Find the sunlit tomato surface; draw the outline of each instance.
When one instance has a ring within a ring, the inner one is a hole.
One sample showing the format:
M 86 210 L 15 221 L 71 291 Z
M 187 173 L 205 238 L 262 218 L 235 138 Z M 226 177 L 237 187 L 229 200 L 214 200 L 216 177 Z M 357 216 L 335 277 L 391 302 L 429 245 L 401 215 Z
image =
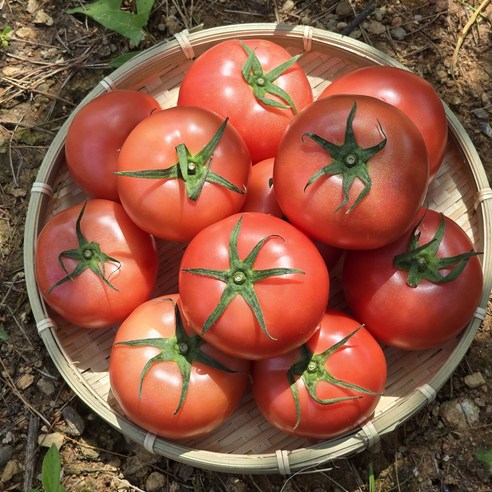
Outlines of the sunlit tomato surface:
M 158 262 L 154 241 L 151 236 L 137 227 L 129 218 L 120 203 L 102 199 L 91 199 L 86 202 L 85 209 L 80 221 L 80 231 L 84 238 L 82 245 L 78 237 L 76 224 L 84 203 L 79 204 L 64 210 L 53 217 L 47 222 L 37 239 L 35 261 L 36 277 L 39 289 L 48 305 L 64 318 L 75 325 L 88 328 L 104 328 L 122 320 L 137 306 L 148 298 L 153 289 L 157 275 Z M 74 257 L 75 250 L 89 263 L 93 262 L 94 268 L 99 271 L 100 276 L 88 266 L 77 276 L 75 267 L 83 265 L 84 261 L 77 261 Z M 103 261 L 97 261 L 98 250 L 107 256 Z M 61 261 L 67 271 L 62 268 Z
M 72 176 L 81 189 L 91 196 L 119 201 L 116 183 L 116 177 L 113 173 L 117 170 L 117 163 L 119 152 L 124 141 L 134 127 L 153 112 L 160 109 L 159 103 L 150 95 L 134 90 L 118 90 L 103 94 L 90 101 L 78 111 L 68 128 L 65 145 L 66 162 Z
M 190 242 L 182 258 L 179 275 L 179 288 L 184 312 L 192 327 L 209 342 L 226 352 L 241 358 L 256 359 L 274 355 L 288 351 L 306 341 L 316 329 L 327 305 L 329 290 L 328 272 L 322 257 L 310 239 L 287 222 L 273 216 L 259 213 L 244 213 L 231 216 L 203 230 Z
M 299 348 L 278 357 L 256 361 L 253 365 L 253 392 L 254 398 L 263 414 L 272 425 L 286 433 L 317 439 L 326 439 L 348 432 L 365 423 L 373 414 L 385 386 L 387 371 L 385 356 L 377 341 L 355 319 L 341 312 L 330 310 L 324 316 L 319 329 L 307 343 L 305 352 Z M 324 356 L 322 354 L 351 334 L 359 328 L 341 347 Z M 313 399 L 312 394 L 321 400 L 355 397 L 354 399 L 323 404 Z M 295 382 L 295 388 L 298 395 L 299 411 L 297 411 L 291 383 Z M 343 387 L 344 383 L 350 383 L 373 393 L 364 392 L 359 389 Z M 335 383 L 329 382 L 327 374 L 341 381 Z M 295 364 L 302 369 L 292 370 Z M 292 374 L 289 382 L 289 370 Z
M 178 335 L 174 305 L 177 295 L 154 298 L 141 305 L 122 323 L 116 334 L 110 357 L 109 375 L 113 394 L 129 419 L 148 431 L 169 439 L 178 440 L 199 436 L 212 431 L 230 416 L 238 404 L 249 382 L 249 362 L 228 356 L 206 343 L 198 346 L 197 335 L 184 323 L 183 329 L 188 336 L 194 337 L 194 341 Z M 231 371 L 221 370 L 191 356 L 187 359 L 192 350 L 199 351 Z M 170 360 L 163 350 L 167 343 L 168 352 L 176 356 L 176 360 Z M 139 345 L 131 346 L 120 343 L 138 341 Z M 183 373 L 179 370 L 178 362 L 183 365 Z M 150 367 L 147 373 L 143 372 L 149 362 Z M 166 359 L 150 361 L 155 357 Z
M 288 103 L 276 94 L 266 94 L 264 98 L 278 102 L 288 108 L 273 107 L 256 97 L 254 90 L 266 87 L 269 73 L 293 57 L 284 48 L 268 40 L 253 39 L 249 40 L 228 40 L 213 46 L 196 59 L 188 71 L 180 87 L 178 105 L 193 105 L 207 108 L 224 117 L 230 117 L 231 124 L 235 126 L 245 141 L 250 151 L 254 163 L 275 155 L 280 139 L 287 125 L 296 113 Z M 312 91 L 306 75 L 300 65 L 296 62 L 271 82 L 277 87 L 288 94 L 297 112 L 313 101 Z M 258 74 L 252 69 L 248 71 L 249 84 L 244 77 L 242 72 L 249 55 L 243 47 L 242 42 L 254 52 L 262 69 Z
M 202 158 L 207 146 L 225 122 L 223 118 L 205 109 L 193 107 L 173 107 L 153 114 L 134 129 L 126 140 L 121 150 L 118 165 L 118 172 L 145 171 L 161 173 L 152 179 L 118 175 L 118 189 L 121 201 L 131 218 L 144 230 L 160 238 L 179 241 L 187 241 L 203 228 L 239 210 L 244 202 L 251 172 L 251 158 L 243 140 L 231 124 L 227 123 L 219 142 L 209 157 Z M 185 165 L 188 181 L 183 180 L 183 173 L 179 163 L 178 147 L 184 148 L 189 160 Z M 235 186 L 235 190 L 213 181 L 217 176 Z M 189 188 L 202 186 L 197 198 L 190 198 Z M 163 176 L 161 170 L 175 170 L 174 176 Z
M 461 273 L 455 280 L 440 283 L 423 278 L 415 288 L 408 285 L 409 271 L 394 265 L 395 258 L 408 250 L 412 235 L 413 228 L 400 239 L 385 247 L 369 251 L 351 251 L 346 256 L 343 274 L 343 288 L 348 305 L 354 314 L 378 340 L 388 345 L 407 350 L 420 350 L 438 346 L 458 334 L 470 320 L 480 300 L 482 292 L 483 277 L 479 256 L 472 256 Z M 454 221 L 445 216 L 444 235 L 440 243 L 434 238 L 441 222 L 441 215 L 431 209 L 419 214 L 418 219 L 423 219 L 416 231 L 420 236 L 416 245 L 420 247 L 431 242 L 430 248 L 418 255 L 414 267 L 416 271 L 433 262 L 432 247 L 437 248 L 436 258 L 452 257 L 472 251 L 473 247 L 467 235 Z M 456 261 L 453 265 L 438 270 L 439 275 L 446 277 L 459 265 Z
M 366 249 L 379 247 L 396 239 L 408 229 L 422 204 L 427 190 L 428 174 L 427 152 L 419 131 L 409 118 L 396 108 L 373 97 L 336 95 L 316 101 L 298 114 L 288 127 L 275 158 L 273 180 L 277 199 L 288 220 L 311 237 L 343 249 Z
M 427 149 L 429 159 L 430 179 L 434 177 L 442 162 L 446 149 L 448 134 L 447 120 L 444 107 L 437 92 L 429 82 L 416 74 L 401 68 L 385 66 L 373 66 L 359 68 L 338 78 L 320 94 L 319 98 L 325 97 L 337 94 L 357 94 L 375 97 L 395 106 L 407 115 L 417 127 L 421 133 Z

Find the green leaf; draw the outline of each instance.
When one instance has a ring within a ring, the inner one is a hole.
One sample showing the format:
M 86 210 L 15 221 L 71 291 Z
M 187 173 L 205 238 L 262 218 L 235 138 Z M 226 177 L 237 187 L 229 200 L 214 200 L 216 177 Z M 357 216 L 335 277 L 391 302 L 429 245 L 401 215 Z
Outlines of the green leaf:
M 487 448 L 489 449 L 482 449 L 478 450 L 475 454 L 475 458 L 480 461 L 484 463 L 488 466 L 490 472 L 492 473 L 492 448 Z
M 109 65 L 110 67 L 115 69 L 120 67 L 125 63 L 130 60 L 135 56 L 141 52 L 139 51 L 135 51 L 133 52 L 128 52 L 114 58 L 109 61 Z
M 96 1 L 82 7 L 78 7 L 66 10 L 68 14 L 72 14 L 79 13 L 87 15 L 106 28 L 115 32 L 131 40 L 137 46 L 142 40 L 146 34 L 143 28 L 147 25 L 150 14 L 155 0 L 137 0 L 136 4 L 137 8 L 137 14 L 121 10 L 122 0 L 96 0 Z
M 61 461 L 59 452 L 56 446 L 53 443 L 43 459 L 42 470 L 42 483 L 46 492 L 67 492 L 65 488 L 60 484 L 61 468 Z
M 8 336 L 8 335 L 3 327 L 4 326 L 0 326 L 0 342 L 7 342 L 9 337 Z

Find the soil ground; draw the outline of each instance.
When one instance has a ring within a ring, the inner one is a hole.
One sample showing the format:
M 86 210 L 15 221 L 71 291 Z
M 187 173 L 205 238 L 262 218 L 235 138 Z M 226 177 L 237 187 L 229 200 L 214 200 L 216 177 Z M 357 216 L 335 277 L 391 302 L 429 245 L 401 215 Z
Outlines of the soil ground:
M 38 435 L 54 433 L 61 439 L 62 481 L 67 490 L 76 492 L 130 490 L 279 491 L 369 491 L 370 466 L 374 469 L 375 491 L 463 492 L 492 490 L 491 469 L 475 458 L 478 451 L 492 448 L 492 313 L 490 309 L 467 355 L 431 404 L 383 440 L 381 449 L 328 464 L 332 470 L 288 477 L 221 474 L 197 469 L 146 453 L 120 435 L 86 407 L 60 377 L 36 331 L 26 291 L 22 253 L 23 231 L 30 189 L 47 148 L 64 120 L 94 85 L 112 70 L 107 62 L 132 48 L 126 39 L 81 16 L 68 15 L 65 9 L 89 2 L 52 0 L 0 0 L 0 29 L 11 27 L 11 33 L 0 38 L 0 128 L 0 491 L 40 489 L 41 462 L 47 448 L 37 444 Z M 492 68 L 491 41 L 492 4 L 478 1 L 344 1 L 220 0 L 172 1 L 156 1 L 148 26 L 149 33 L 139 49 L 170 38 L 175 32 L 202 24 L 204 28 L 233 23 L 260 22 L 282 22 L 307 25 L 340 32 L 365 8 L 373 4 L 374 10 L 350 34 L 384 52 L 431 82 L 465 127 L 482 160 L 490 182 L 492 175 Z M 453 54 L 471 18 L 471 26 L 466 32 L 453 73 Z M 462 421 L 464 407 L 473 409 L 473 419 Z M 474 21 L 474 12 L 482 3 L 487 4 Z M 134 9 L 134 1 L 123 1 L 123 8 Z M 459 413 L 456 420 L 448 410 L 454 406 Z

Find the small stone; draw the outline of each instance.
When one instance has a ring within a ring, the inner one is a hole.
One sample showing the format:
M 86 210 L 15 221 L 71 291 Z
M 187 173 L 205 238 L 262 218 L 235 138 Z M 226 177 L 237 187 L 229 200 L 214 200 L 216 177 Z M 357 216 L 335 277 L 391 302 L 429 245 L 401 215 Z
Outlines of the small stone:
M 287 13 L 291 11 L 295 8 L 295 4 L 294 1 L 290 0 L 286 0 L 282 6 L 281 9 L 284 13 Z
M 19 67 L 13 66 L 6 66 L 8 67 L 4 67 L 2 70 L 3 75 L 7 77 L 15 77 L 18 73 L 22 71 L 23 70 Z
M 386 6 L 381 6 L 383 7 L 375 8 L 374 12 L 374 16 L 376 20 L 381 21 L 384 17 L 386 13 L 387 9 Z
M 349 2 L 344 0 L 343 0 L 338 3 L 338 4 L 336 8 L 336 15 L 341 18 L 347 17 L 353 14 L 353 11 L 351 6 Z
M 336 28 L 338 31 L 342 31 L 345 27 L 347 27 L 348 24 L 345 22 L 338 22 L 336 26 Z
M 398 41 L 402 41 L 406 36 L 407 34 L 406 30 L 402 27 L 395 27 L 390 30 L 390 35 L 391 33 L 392 38 Z
M 182 29 L 181 25 L 175 15 L 171 15 L 167 17 L 166 21 L 166 25 L 168 30 L 171 35 L 173 35 L 180 31 Z
M 167 28 L 165 23 L 160 23 L 157 25 L 157 29 L 161 32 L 164 32 L 166 29 Z
M 23 374 L 17 381 L 16 385 L 18 389 L 23 390 L 27 389 L 27 388 L 33 384 L 35 378 L 33 374 Z
M 397 16 L 392 19 L 392 27 L 399 27 L 401 26 L 403 22 L 403 18 L 401 16 Z
M 55 388 L 54 383 L 44 378 L 41 378 L 36 384 L 38 388 L 41 392 L 47 396 L 52 396 L 55 392 Z
M 29 27 L 18 27 L 20 28 L 15 31 L 15 34 L 18 38 L 23 39 L 36 39 L 38 36 L 37 32 Z
M 472 389 L 477 388 L 486 384 L 486 382 L 483 376 L 480 372 L 478 372 L 465 376 L 464 381 L 467 386 Z
M 466 430 L 478 423 L 480 416 L 480 409 L 473 401 L 467 398 L 459 398 L 442 403 L 440 412 L 441 416 L 448 426 L 452 427 L 458 430 Z
M 480 119 L 486 120 L 489 118 L 489 114 L 486 110 L 482 108 L 478 108 L 478 109 L 472 111 L 472 114 L 476 117 Z
M 370 21 L 364 23 L 364 26 L 369 33 L 377 35 L 386 32 L 386 28 L 384 24 L 378 21 L 374 20 L 370 20 Z
M 37 0 L 29 0 L 27 5 L 26 9 L 28 13 L 33 14 L 39 7 Z
M 125 474 L 136 476 L 142 476 L 146 475 L 150 468 L 147 464 L 142 462 L 137 456 L 130 456 L 127 460 L 124 469 Z
M 166 483 L 166 476 L 161 473 L 154 471 L 148 476 L 145 482 L 145 490 L 148 492 L 157 492 L 165 489 Z
M 56 432 L 46 434 L 40 434 L 38 437 L 38 444 L 44 447 L 50 448 L 53 443 L 59 450 L 63 446 L 65 439 L 62 433 Z
M 4 483 L 10 481 L 16 474 L 20 472 L 20 468 L 18 462 L 15 460 L 9 460 L 6 464 L 3 470 L 0 478 L 0 482 Z
M 85 429 L 85 423 L 81 416 L 70 406 L 66 406 L 61 411 L 67 427 L 66 433 L 71 436 L 78 436 L 82 435 Z
M 35 13 L 34 22 L 36 24 L 40 24 L 44 25 L 51 26 L 55 23 L 52 17 L 47 14 L 44 10 L 39 10 Z
M 12 457 L 13 453 L 13 449 L 11 445 L 7 445 L 3 446 L 0 446 L 0 467 L 3 467 Z
M 487 137 L 492 139 L 492 129 L 491 125 L 487 122 L 480 122 L 479 126 L 482 133 L 487 136 Z
M 96 443 L 82 439 L 80 439 L 80 449 L 84 457 L 91 460 L 95 460 L 95 459 L 99 458 L 99 453 L 97 449 L 95 448 L 96 444 Z

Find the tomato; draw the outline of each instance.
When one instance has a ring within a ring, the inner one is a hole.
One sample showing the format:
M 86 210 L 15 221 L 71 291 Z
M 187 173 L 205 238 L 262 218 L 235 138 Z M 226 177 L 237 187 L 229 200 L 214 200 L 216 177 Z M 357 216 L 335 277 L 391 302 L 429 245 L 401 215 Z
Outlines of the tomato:
M 121 325 L 116 334 L 110 357 L 109 375 L 112 391 L 117 401 L 128 418 L 141 427 L 164 438 L 181 440 L 199 436 L 210 432 L 226 420 L 237 406 L 249 383 L 249 362 L 238 360 L 224 354 L 207 344 L 186 325 L 177 306 L 178 295 L 153 298 L 137 307 Z
M 120 203 L 102 199 L 90 199 L 83 204 L 77 204 L 60 212 L 49 220 L 43 228 L 37 240 L 35 259 L 35 270 L 38 286 L 47 304 L 70 323 L 86 328 L 104 328 L 122 320 L 137 306 L 148 298 L 152 291 L 157 277 L 158 261 L 154 240 L 151 236 L 140 229 L 130 220 Z
M 275 196 L 275 192 L 273 186 L 273 168 L 274 158 L 272 157 L 255 164 L 252 169 L 251 178 L 245 202 L 241 210 L 243 212 L 259 212 L 273 215 L 277 217 L 282 217 L 283 213 L 279 206 Z
M 343 273 L 343 288 L 348 306 L 354 314 L 378 340 L 388 345 L 407 350 L 421 350 L 436 347 L 455 336 L 465 327 L 479 303 L 482 292 L 483 276 L 480 261 L 475 254 L 468 254 L 474 248 L 467 235 L 454 221 L 432 210 L 426 210 L 421 213 L 412 230 L 390 245 L 370 251 L 350 251 L 346 256 Z M 463 254 L 463 258 L 446 259 Z M 426 246 L 421 252 L 415 248 Z
M 249 149 L 254 163 L 274 156 L 283 132 L 295 113 L 311 103 L 313 99 L 311 87 L 306 75 L 296 60 L 299 56 L 293 57 L 282 47 L 268 40 L 251 39 L 242 41 L 236 40 L 227 40 L 210 48 L 197 58 L 186 74 L 180 86 L 178 105 L 191 105 L 204 107 L 230 119 L 231 123 L 243 137 Z
M 428 153 L 430 180 L 434 177 L 442 162 L 446 149 L 448 134 L 447 120 L 445 110 L 439 95 L 430 83 L 416 74 L 401 68 L 385 66 L 373 66 L 359 68 L 336 79 L 318 96 L 321 98 L 337 94 L 357 94 L 375 97 L 395 106 L 407 115 L 418 128 L 424 140 Z
M 330 310 L 324 315 L 319 328 L 306 344 L 286 354 L 253 362 L 253 396 L 265 418 L 274 426 L 284 432 L 294 435 L 317 439 L 331 438 L 350 431 L 369 420 L 375 409 L 385 386 L 387 373 L 385 356 L 377 341 L 353 317 L 338 311 Z
M 251 158 L 243 140 L 228 121 L 205 109 L 194 107 L 173 107 L 153 114 L 140 123 L 130 134 L 123 145 L 119 156 L 117 181 L 121 202 L 132 219 L 144 230 L 160 238 L 178 241 L 188 241 L 200 230 L 216 221 L 239 211 L 244 202 L 251 172 Z
M 315 331 L 328 303 L 329 283 L 328 271 L 321 256 L 311 240 L 287 222 L 270 215 L 258 213 L 244 213 L 233 215 L 201 231 L 189 244 L 182 258 L 179 275 L 179 289 L 184 313 L 191 325 L 207 342 L 232 355 L 252 360 L 285 352 L 305 342 Z
M 299 113 L 286 130 L 275 159 L 273 178 L 277 200 L 288 220 L 311 237 L 343 249 L 364 249 L 380 247 L 396 239 L 410 227 L 424 199 L 427 190 L 428 172 L 427 154 L 423 140 L 417 128 L 403 113 L 391 105 L 372 97 L 336 95 L 316 101 Z
M 136 125 L 156 110 L 160 109 L 159 103 L 150 95 L 134 90 L 117 90 L 96 97 L 90 101 L 78 111 L 68 127 L 65 144 L 65 151 L 67 166 L 73 178 L 82 190 L 92 197 L 109 199 L 115 201 L 119 201 L 115 177 L 113 172 L 117 170 L 117 162 L 120 149 L 124 141 Z

